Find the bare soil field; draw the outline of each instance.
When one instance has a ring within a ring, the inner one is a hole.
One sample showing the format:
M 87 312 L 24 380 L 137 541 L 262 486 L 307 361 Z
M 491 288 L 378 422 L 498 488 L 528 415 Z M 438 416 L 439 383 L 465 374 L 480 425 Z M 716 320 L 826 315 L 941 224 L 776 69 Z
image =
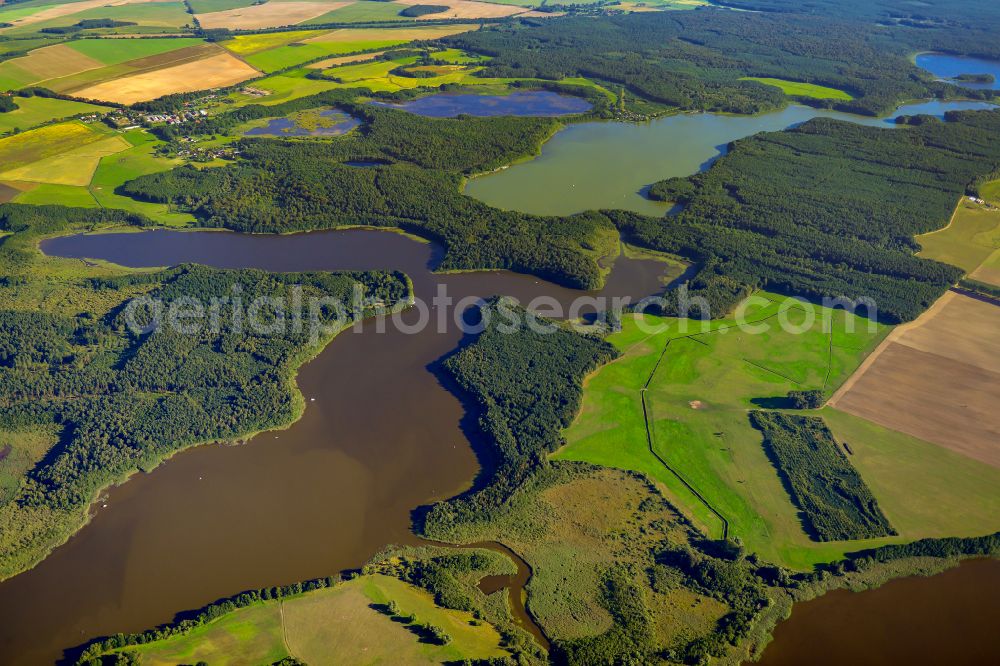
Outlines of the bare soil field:
M 471 0 L 434 0 L 433 5 L 447 6 L 449 10 L 439 13 L 429 14 L 422 16 L 417 20 L 431 20 L 461 18 L 465 19 L 488 18 L 497 18 L 515 15 L 534 15 L 539 13 L 527 11 L 524 7 L 513 5 L 503 5 L 484 2 L 478 2 Z M 394 0 L 395 4 L 406 6 L 420 4 L 429 4 L 424 0 Z
M 896 328 L 830 400 L 831 406 L 881 425 L 939 445 L 990 465 L 1000 468 L 1000 365 L 1000 307 L 988 302 L 949 291 L 915 322 Z
M 78 97 L 127 104 L 154 99 L 168 94 L 193 91 L 228 86 L 258 76 L 259 72 L 249 65 L 228 53 L 220 53 L 213 56 L 177 65 L 103 82 L 74 92 Z
M 294 25 L 346 6 L 352 2 L 279 2 L 271 1 L 264 4 L 196 15 L 203 28 L 258 29 Z

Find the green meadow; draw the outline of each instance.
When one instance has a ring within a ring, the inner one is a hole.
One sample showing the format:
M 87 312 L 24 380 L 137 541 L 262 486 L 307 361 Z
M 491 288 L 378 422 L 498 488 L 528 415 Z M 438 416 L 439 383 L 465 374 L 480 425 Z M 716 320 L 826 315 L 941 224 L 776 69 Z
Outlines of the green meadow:
M 553 456 L 643 472 L 658 482 L 672 500 L 710 537 L 721 538 L 723 524 L 705 501 L 729 522 L 731 535 L 769 561 L 800 569 L 839 558 L 845 553 L 892 542 L 949 534 L 978 535 L 997 530 L 998 501 L 978 501 L 1000 482 L 1000 471 L 908 436 L 883 429 L 865 421 L 827 408 L 821 412 L 839 441 L 847 441 L 855 454 L 849 457 L 901 536 L 892 538 L 818 543 L 809 539 L 774 468 L 764 452 L 760 433 L 751 427 L 747 413 L 752 408 L 782 408 L 781 398 L 791 390 L 821 389 L 828 396 L 842 384 L 890 330 L 856 316 L 815 306 L 812 324 L 803 304 L 761 292 L 744 304 L 746 321 L 768 328 L 757 332 L 736 327 L 732 319 L 701 322 L 628 315 L 609 339 L 623 355 L 587 378 L 581 412 L 564 434 L 568 444 Z M 654 452 L 705 499 L 699 498 L 650 451 L 640 393 L 645 389 Z M 933 492 L 912 493 L 915 487 L 933 488 Z
M 786 95 L 794 97 L 805 97 L 821 99 L 830 99 L 846 101 L 852 100 L 853 96 L 846 92 L 838 89 L 812 84 L 775 78 L 744 77 L 740 80 L 756 81 L 763 84 L 780 88 Z
M 0 113 L 0 134 L 4 134 L 16 129 L 27 130 L 52 121 L 68 118 L 78 115 L 98 112 L 102 113 L 108 111 L 108 107 L 99 106 L 75 101 L 47 98 L 35 96 L 35 97 L 14 99 L 19 109 L 5 113 Z
M 816 544 L 808 538 L 774 468 L 762 448 L 760 435 L 749 423 L 747 410 L 773 404 L 790 390 L 821 389 L 829 393 L 842 382 L 886 333 L 887 328 L 842 312 L 815 307 L 816 319 L 810 326 L 805 308 L 800 302 L 760 292 L 741 306 L 753 330 L 736 328 L 733 319 L 700 322 L 644 316 L 625 316 L 621 330 L 608 338 L 624 355 L 588 378 L 580 414 L 565 434 L 568 444 L 554 456 L 644 472 L 661 483 L 672 499 L 706 532 L 716 539 L 722 536 L 722 521 L 649 451 L 640 392 L 645 386 L 654 450 L 730 522 L 730 534 L 767 559 L 800 569 L 860 547 L 858 542 Z M 802 333 L 784 331 L 781 322 L 802 329 Z
M 475 620 L 470 613 L 437 607 L 431 594 L 395 578 L 379 574 L 369 574 L 323 589 L 280 600 L 268 601 L 231 612 L 186 634 L 128 648 L 139 654 L 142 664 L 149 666 L 206 662 L 215 665 L 258 663 L 269 664 L 290 657 L 312 664 L 330 663 L 371 664 L 406 663 L 456 663 L 461 661 L 499 657 L 507 654 L 499 645 L 501 636 L 491 625 Z M 412 624 L 429 624 L 444 630 L 452 639 L 446 646 L 422 642 Z M 409 624 L 392 619 L 376 608 L 394 601 L 401 615 L 414 615 L 414 622 Z

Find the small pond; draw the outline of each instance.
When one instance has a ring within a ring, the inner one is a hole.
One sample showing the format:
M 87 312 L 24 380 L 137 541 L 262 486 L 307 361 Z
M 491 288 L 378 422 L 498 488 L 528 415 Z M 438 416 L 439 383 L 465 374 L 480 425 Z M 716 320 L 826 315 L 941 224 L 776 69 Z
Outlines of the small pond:
M 463 93 L 437 93 L 399 104 L 391 104 L 384 102 L 371 102 L 374 104 L 408 111 L 422 116 L 444 118 L 466 115 L 482 117 L 505 116 L 559 116 L 583 113 L 591 109 L 592 105 L 582 98 L 543 90 L 535 90 L 512 93 L 507 95 L 483 95 Z
M 285 118 L 277 118 L 269 120 L 265 126 L 252 128 L 244 132 L 244 136 L 262 136 L 266 137 L 285 136 L 336 136 L 345 134 L 359 125 L 360 121 L 336 109 L 322 109 L 299 112 Z
M 1000 61 L 977 58 L 936 53 L 923 53 L 916 56 L 915 62 L 918 67 L 926 70 L 940 79 L 945 80 L 960 86 L 972 89 L 985 89 L 1000 90 Z M 961 75 L 976 75 L 978 74 L 991 75 L 994 79 L 990 82 L 962 81 L 955 78 Z

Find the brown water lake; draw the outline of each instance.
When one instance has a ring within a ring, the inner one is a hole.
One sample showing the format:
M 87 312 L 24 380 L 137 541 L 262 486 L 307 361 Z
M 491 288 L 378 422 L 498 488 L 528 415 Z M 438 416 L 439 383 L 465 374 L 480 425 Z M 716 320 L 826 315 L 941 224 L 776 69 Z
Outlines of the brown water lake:
M 0 584 L 0 662 L 22 664 L 52 663 L 64 649 L 101 635 L 139 630 L 170 620 L 174 614 L 247 589 L 288 583 L 359 566 L 387 543 L 417 543 L 410 531 L 410 513 L 415 507 L 454 495 L 470 486 L 479 466 L 462 425 L 464 409 L 427 366 L 456 348 L 464 334 L 457 324 L 409 335 L 390 325 L 380 334 L 370 320 L 360 333 L 345 331 L 299 373 L 298 383 L 308 403 L 303 418 L 286 431 L 263 433 L 242 446 L 206 446 L 182 452 L 149 474 L 141 474 L 105 494 L 107 509 L 97 504 L 92 522 L 35 568 Z M 546 294 L 565 304 L 582 294 L 527 276 L 502 271 L 439 275 L 429 272 L 439 253 L 436 247 L 390 232 L 357 230 L 281 236 L 252 236 L 215 232 L 150 232 L 68 237 L 46 241 L 44 251 L 63 256 L 101 258 L 130 266 L 160 266 L 192 261 L 227 268 L 254 267 L 275 271 L 399 269 L 411 276 L 417 297 L 429 299 L 439 285 L 446 285 L 452 298 L 507 294 L 523 301 Z M 661 262 L 620 258 L 602 294 L 645 296 L 660 291 Z

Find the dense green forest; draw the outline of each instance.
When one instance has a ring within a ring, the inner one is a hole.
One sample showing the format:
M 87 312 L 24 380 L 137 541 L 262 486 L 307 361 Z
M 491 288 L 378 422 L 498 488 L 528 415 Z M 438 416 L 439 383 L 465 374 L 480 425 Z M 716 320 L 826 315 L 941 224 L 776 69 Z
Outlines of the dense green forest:
M 802 511 L 804 523 L 810 536 L 819 541 L 827 541 L 874 538 L 896 534 L 864 481 L 850 463 L 821 418 L 756 410 L 750 413 L 751 423 L 763 433 L 764 446 L 797 507 Z
M 1000 57 L 1000 44 L 995 37 L 1000 27 L 1000 6 L 993 0 L 938 0 L 934 2 L 915 2 L 911 0 L 812 0 L 808 3 L 797 0 L 712 0 L 715 5 L 758 12 L 793 14 L 807 14 L 819 17 L 831 17 L 843 20 L 863 21 L 881 28 L 893 28 L 893 38 L 911 45 L 916 49 L 937 50 L 991 58 Z
M 534 77 L 557 80 L 569 76 L 583 76 L 624 86 L 634 95 L 668 106 L 692 110 L 754 113 L 783 106 L 785 98 L 777 89 L 740 78 L 765 77 L 805 82 L 840 89 L 854 96 L 854 101 L 812 101 L 847 111 L 873 115 L 887 112 L 906 99 L 959 94 L 956 88 L 938 82 L 910 62 L 908 56 L 916 47 L 911 41 L 900 40 L 868 21 L 767 12 L 751 13 L 705 9 L 700 11 L 626 14 L 599 20 L 583 16 L 500 25 L 447 38 L 446 44 L 492 57 L 481 76 Z
M 903 130 L 878 129 L 830 119 L 816 119 L 786 131 L 761 134 L 732 143 L 729 152 L 706 171 L 687 178 L 675 178 L 653 185 L 650 196 L 681 203 L 684 210 L 665 221 L 622 212 L 609 213 L 618 227 L 638 244 L 705 262 L 706 282 L 710 287 L 724 280 L 817 298 L 832 296 L 873 300 L 882 319 L 891 322 L 912 320 L 961 277 L 960 269 L 914 256 L 918 246 L 911 236 L 944 226 L 959 198 L 979 174 L 993 172 L 1000 161 L 1000 145 L 993 139 L 1000 130 L 1000 112 L 956 112 L 948 114 L 948 122 L 933 121 Z M 736 301 L 724 298 L 731 289 L 694 290 L 709 300 L 714 312 L 728 310 Z
M 487 520 L 524 482 L 527 477 L 546 464 L 546 456 L 562 444 L 560 431 L 566 427 L 577 411 L 582 393 L 582 380 L 587 372 L 615 357 L 617 352 L 611 344 L 597 338 L 580 335 L 549 322 L 550 332 L 536 330 L 528 323 L 528 313 L 502 298 L 492 300 L 481 308 L 485 329 L 475 341 L 446 359 L 443 365 L 462 391 L 471 399 L 479 413 L 478 425 L 495 459 L 476 489 L 465 495 L 434 506 L 424 519 L 423 530 L 430 538 L 447 539 L 455 535 L 456 526 L 464 522 Z
M 51 425 L 59 427 L 60 439 L 31 470 L 4 513 L 71 512 L 85 509 L 96 491 L 137 469 L 149 469 L 174 451 L 199 442 L 229 440 L 292 421 L 301 407 L 290 379 L 297 366 L 329 340 L 337 323 L 345 325 L 372 312 L 375 302 L 396 303 L 408 295 L 407 279 L 397 272 L 271 274 L 253 270 L 225 271 L 196 266 L 182 266 L 168 270 L 80 280 L 74 287 L 80 310 L 72 314 L 29 310 L 4 298 L 0 319 L 0 428 L 12 430 Z M 6 268 L 5 286 L 15 291 L 32 289 L 46 280 L 36 245 L 38 237 L 112 222 L 142 224 L 144 219 L 124 212 L 6 204 L 0 207 L 0 230 L 11 232 L 0 244 L 0 259 Z M 11 530 L 0 545 L 0 560 L 44 545 L 23 542 Z M 88 310 L 89 302 L 117 304 L 106 312 Z M 201 308 L 202 318 L 191 321 L 182 314 L 191 308 Z M 344 304 L 343 319 L 335 322 L 334 302 Z M 159 313 L 141 299 L 154 299 L 164 305 Z M 320 308 L 312 308 L 310 298 L 331 299 Z M 18 529 L 28 529 L 32 521 L 25 517 Z

